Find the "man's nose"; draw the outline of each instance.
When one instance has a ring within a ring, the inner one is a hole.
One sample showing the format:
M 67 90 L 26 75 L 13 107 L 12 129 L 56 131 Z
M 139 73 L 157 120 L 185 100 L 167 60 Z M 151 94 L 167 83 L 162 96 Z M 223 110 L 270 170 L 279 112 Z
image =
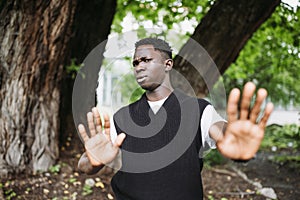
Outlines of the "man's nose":
M 143 63 L 139 63 L 139 64 L 135 66 L 134 71 L 135 69 L 136 73 L 138 73 L 145 70 L 145 65 Z

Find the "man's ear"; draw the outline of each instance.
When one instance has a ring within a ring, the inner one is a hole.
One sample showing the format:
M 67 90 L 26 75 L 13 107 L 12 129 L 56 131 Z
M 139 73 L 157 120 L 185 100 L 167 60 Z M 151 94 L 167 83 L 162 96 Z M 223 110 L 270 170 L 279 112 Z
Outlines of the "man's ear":
M 171 59 L 167 59 L 165 62 L 165 71 L 170 71 L 173 67 L 173 60 Z

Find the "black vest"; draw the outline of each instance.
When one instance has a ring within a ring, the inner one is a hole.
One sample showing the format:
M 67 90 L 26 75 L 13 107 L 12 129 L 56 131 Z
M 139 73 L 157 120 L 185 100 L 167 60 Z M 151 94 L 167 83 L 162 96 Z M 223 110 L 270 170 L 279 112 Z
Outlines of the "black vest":
M 166 100 L 158 112 L 154 114 L 148 103 L 145 94 L 136 102 L 119 110 L 114 116 L 114 121 L 116 128 L 118 134 L 122 132 L 126 133 L 126 138 L 123 143 L 121 148 L 122 152 L 122 167 L 114 176 L 111 183 L 115 195 L 118 200 L 157 200 L 161 199 L 166 200 L 203 199 L 201 172 L 203 165 L 202 160 L 199 156 L 200 149 L 202 148 L 200 121 L 204 108 L 209 104 L 206 100 L 189 97 L 178 90 L 175 90 Z

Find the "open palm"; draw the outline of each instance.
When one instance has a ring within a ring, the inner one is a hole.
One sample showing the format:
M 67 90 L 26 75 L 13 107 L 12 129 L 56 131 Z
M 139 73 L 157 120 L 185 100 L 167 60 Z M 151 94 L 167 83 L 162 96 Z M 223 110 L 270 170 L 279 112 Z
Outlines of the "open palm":
M 264 89 L 259 89 L 256 96 L 256 100 L 254 104 L 251 109 L 251 100 L 254 94 L 256 86 L 250 82 L 244 86 L 241 102 L 240 113 L 238 110 L 238 105 L 240 97 L 240 92 L 237 88 L 232 90 L 229 96 L 227 108 L 228 122 L 225 133 L 217 141 L 217 146 L 220 152 L 225 156 L 232 159 L 239 159 L 244 160 L 251 159 L 255 154 L 258 150 L 264 136 L 265 128 L 269 117 L 273 109 L 273 103 L 268 103 L 265 108 L 263 116 L 259 120 L 259 115 L 261 111 L 261 107 L 263 102 L 267 96 L 267 91 Z
M 85 147 L 87 156 L 92 166 L 98 166 L 103 164 L 107 164 L 114 160 L 119 152 L 119 148 L 125 138 L 125 134 L 123 133 L 119 134 L 115 142 L 113 143 L 110 136 L 110 124 L 109 117 L 106 113 L 104 116 L 104 124 L 102 128 L 101 118 L 97 108 L 93 108 L 87 115 L 88 126 L 90 134 L 90 138 L 88 135 L 84 126 L 81 123 L 78 127 L 79 132 L 84 142 Z

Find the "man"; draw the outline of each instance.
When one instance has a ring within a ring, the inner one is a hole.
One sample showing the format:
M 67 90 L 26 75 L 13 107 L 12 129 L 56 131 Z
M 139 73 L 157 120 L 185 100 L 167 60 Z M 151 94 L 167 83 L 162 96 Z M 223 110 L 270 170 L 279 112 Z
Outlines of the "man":
M 79 160 L 78 166 L 81 171 L 90 174 L 96 173 L 105 165 L 111 162 L 117 157 L 120 147 L 122 151 L 122 167 L 114 176 L 111 184 L 117 199 L 139 199 L 143 200 L 150 199 L 203 199 L 201 175 L 202 161 L 199 155 L 206 144 L 216 145 L 221 154 L 228 158 L 235 160 L 248 160 L 253 158 L 259 147 L 264 135 L 264 129 L 274 106 L 269 102 L 264 111 L 264 116 L 258 121 L 261 106 L 267 95 L 266 89 L 258 89 L 254 106 L 250 109 L 250 103 L 255 91 L 255 85 L 249 82 L 245 85 L 241 99 L 240 110 L 238 114 L 238 105 L 240 98 L 240 93 L 239 89 L 233 89 L 229 96 L 227 108 L 228 122 L 226 122 L 217 115 L 215 110 L 207 101 L 190 97 L 178 90 L 173 88 L 170 82 L 170 71 L 173 66 L 171 48 L 165 41 L 153 38 L 147 38 L 137 42 L 133 61 L 134 73 L 137 83 L 146 91 L 140 100 L 121 109 L 114 115 L 114 124 L 118 135 L 115 141 L 111 141 L 109 116 L 104 115 L 104 124 L 102 128 L 99 112 L 94 108 L 87 114 L 89 137 L 83 124 L 77 127 L 84 142 L 86 151 Z

